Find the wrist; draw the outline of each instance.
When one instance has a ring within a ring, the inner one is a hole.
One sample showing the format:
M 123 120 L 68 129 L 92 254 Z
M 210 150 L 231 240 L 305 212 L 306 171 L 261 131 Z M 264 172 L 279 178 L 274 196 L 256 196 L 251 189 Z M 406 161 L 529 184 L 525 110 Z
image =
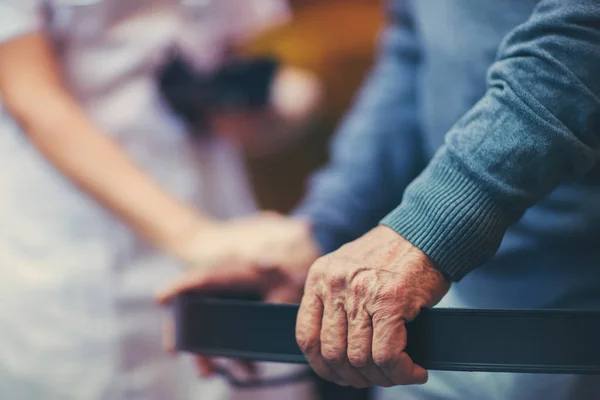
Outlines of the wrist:
M 187 217 L 172 221 L 172 227 L 165 235 L 159 246 L 162 250 L 182 260 L 187 263 L 191 263 L 193 258 L 192 254 L 195 243 L 202 240 L 201 236 L 215 227 L 220 223 L 212 219 L 199 215 L 192 211 Z
M 437 267 L 434 261 L 429 258 L 426 254 L 401 235 L 394 230 L 384 225 L 380 225 L 371 231 L 380 237 L 376 238 L 381 241 L 387 241 L 397 256 L 402 262 L 396 264 L 401 268 L 403 273 L 421 276 L 421 279 L 429 281 L 433 287 L 448 288 L 452 281 L 441 271 Z

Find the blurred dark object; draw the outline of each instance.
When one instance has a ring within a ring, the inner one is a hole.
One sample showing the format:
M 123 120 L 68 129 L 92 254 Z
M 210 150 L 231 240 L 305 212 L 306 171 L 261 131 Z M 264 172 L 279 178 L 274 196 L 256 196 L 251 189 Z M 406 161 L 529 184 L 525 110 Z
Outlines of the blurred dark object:
M 204 134 L 207 130 L 207 110 L 204 106 L 209 100 L 209 92 L 198 90 L 201 86 L 206 86 L 206 77 L 199 76 L 189 68 L 181 58 L 177 57 L 172 60 L 160 73 L 157 78 L 158 86 L 164 100 L 173 111 L 177 115 L 183 119 L 188 125 L 190 130 L 198 134 Z
M 198 72 L 194 70 L 180 57 L 174 57 L 171 62 L 166 65 L 157 78 L 159 87 L 165 101 L 177 115 L 181 117 L 188 125 L 190 133 L 196 136 L 202 136 L 211 131 L 209 122 L 211 114 L 229 111 L 250 111 L 262 109 L 267 106 L 272 83 L 279 66 L 277 59 L 269 56 L 250 58 L 230 58 L 219 70 L 212 72 Z
M 213 86 L 215 90 L 213 101 L 214 101 L 213 108 L 221 110 L 238 109 L 255 109 L 264 107 L 268 104 L 270 89 L 279 65 L 278 61 L 274 57 L 265 57 L 247 60 L 245 59 L 236 59 L 232 60 L 225 65 L 215 74 Z

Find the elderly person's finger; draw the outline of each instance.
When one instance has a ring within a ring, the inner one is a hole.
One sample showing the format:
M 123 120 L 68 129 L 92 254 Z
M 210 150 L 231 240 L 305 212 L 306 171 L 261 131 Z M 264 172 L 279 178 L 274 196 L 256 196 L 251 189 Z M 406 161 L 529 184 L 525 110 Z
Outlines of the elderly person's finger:
M 298 345 L 303 352 L 313 370 L 324 379 L 334 382 L 342 386 L 347 386 L 347 384 L 327 363 L 323 358 L 321 354 L 321 345 L 320 341 L 323 312 L 323 304 L 320 298 L 313 294 L 305 294 L 302 300 L 297 319 L 296 328 L 296 337 Z
M 371 317 L 363 307 L 354 307 L 354 309 L 347 312 L 348 319 L 347 352 L 347 356 L 350 364 L 364 376 L 372 385 L 384 387 L 391 387 L 393 383 L 378 366 L 374 363 L 372 354 L 373 330 Z
M 350 364 L 347 354 L 348 323 L 346 313 L 342 303 L 338 301 L 341 296 L 336 293 L 331 293 L 324 301 L 324 305 L 321 334 L 320 333 L 321 351 L 322 357 L 332 370 L 344 380 L 348 385 L 359 388 L 368 387 L 372 385 L 363 375 Z M 361 336 L 359 346 L 365 346 L 370 340 L 366 341 Z
M 373 316 L 373 342 L 372 349 L 374 362 L 385 374 L 394 385 L 419 384 L 426 383 L 428 376 L 427 371 L 413 362 L 405 351 L 407 340 L 405 322 L 402 318 L 400 310 L 396 313 L 382 313 Z

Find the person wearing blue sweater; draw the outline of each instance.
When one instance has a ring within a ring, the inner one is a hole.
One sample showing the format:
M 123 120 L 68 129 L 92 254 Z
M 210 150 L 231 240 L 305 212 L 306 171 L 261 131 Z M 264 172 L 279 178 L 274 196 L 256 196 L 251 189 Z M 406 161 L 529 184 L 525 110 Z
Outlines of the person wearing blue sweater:
M 600 308 L 600 1 L 596 0 L 411 0 L 391 0 L 388 5 L 388 23 L 382 35 L 378 61 L 333 142 L 331 162 L 313 177 L 306 197 L 291 219 L 281 218 L 281 226 L 289 229 L 288 223 L 310 228 L 285 236 L 264 234 L 272 263 L 307 278 L 297 325 L 297 340 L 314 370 L 322 377 L 343 385 L 397 387 L 378 390 L 379 399 L 600 399 L 600 379 L 596 377 L 425 371 L 402 352 L 407 340 L 403 322 L 413 319 L 423 307 L 441 306 L 491 308 Z M 212 279 L 205 271 L 173 285 L 160 296 L 163 301 L 179 291 L 203 286 Z M 324 254 L 308 268 L 293 258 L 297 254 Z M 233 273 L 222 282 L 251 282 L 250 274 Z M 255 264 L 265 263 L 256 256 Z

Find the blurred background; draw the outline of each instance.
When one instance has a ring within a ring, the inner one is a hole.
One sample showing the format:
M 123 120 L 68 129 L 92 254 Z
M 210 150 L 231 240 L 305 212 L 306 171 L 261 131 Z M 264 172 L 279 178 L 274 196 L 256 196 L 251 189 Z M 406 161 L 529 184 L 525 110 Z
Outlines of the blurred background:
M 289 0 L 293 18 L 282 25 L 265 32 L 241 45 L 242 53 L 252 57 L 272 55 L 285 64 L 306 71 L 315 79 L 319 96 L 314 99 L 315 106 L 296 127 L 287 126 L 287 135 L 294 139 L 286 146 L 268 154 L 257 154 L 251 151 L 245 151 L 245 161 L 255 195 L 261 208 L 287 213 L 302 199 L 306 180 L 312 173 L 327 161 L 329 140 L 340 119 L 351 104 L 354 96 L 373 60 L 377 35 L 384 19 L 382 0 Z M 318 388 L 322 399 L 368 400 L 370 391 L 342 387 L 323 381 L 318 381 Z M 299 87 L 302 95 L 305 88 Z
M 326 161 L 328 141 L 340 118 L 351 103 L 354 95 L 371 63 L 377 34 L 383 20 L 381 0 L 290 0 L 293 18 L 283 25 L 267 31 L 241 46 L 246 55 L 257 55 L 273 54 L 284 63 L 313 73 L 323 96 L 317 105 L 298 128 L 301 132 L 288 132 L 297 139 L 281 150 L 267 155 L 255 155 L 250 152 L 246 153 L 246 161 L 256 195 L 262 208 L 287 212 L 301 199 L 306 177 Z
M 329 140 L 372 62 L 377 34 L 383 21 L 382 3 L 378 0 L 0 0 L 0 292 L 4 296 L 0 306 L 0 399 L 183 400 L 199 379 L 181 373 L 195 370 L 172 359 L 161 349 L 161 311 L 154 301 L 155 291 L 182 274 L 182 266 L 200 264 L 198 254 L 177 246 L 186 241 L 204 256 L 212 250 L 199 226 L 208 219 L 223 220 L 267 209 L 287 213 L 302 199 L 307 177 L 327 161 Z M 230 394 L 225 380 L 210 381 L 199 391 L 205 399 L 315 400 L 302 387 L 264 397 L 260 391 Z M 367 391 L 345 389 L 319 381 L 320 396 L 325 399 L 366 399 Z M 174 228 L 176 216 L 195 228 L 182 239 Z

